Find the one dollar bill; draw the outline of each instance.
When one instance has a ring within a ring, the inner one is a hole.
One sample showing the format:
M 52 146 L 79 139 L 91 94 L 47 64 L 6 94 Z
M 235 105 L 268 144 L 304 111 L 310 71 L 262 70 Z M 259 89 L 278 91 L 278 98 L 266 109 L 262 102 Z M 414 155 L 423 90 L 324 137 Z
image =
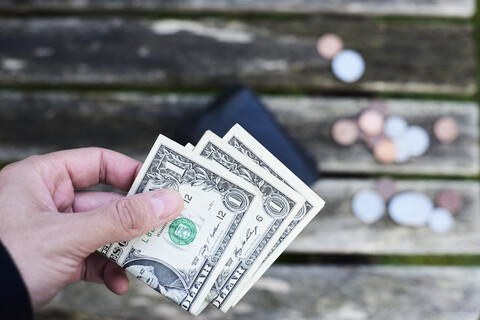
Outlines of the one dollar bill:
M 241 293 L 237 295 L 235 301 L 227 306 L 234 306 L 249 290 L 253 285 L 273 263 L 287 247 L 319 212 L 324 207 L 325 201 L 313 191 L 244 129 L 240 125 L 236 124 L 224 135 L 223 140 L 257 164 L 304 196 L 306 200 L 302 207 L 277 241 L 259 268 L 248 282 L 241 288 Z
M 207 131 L 194 149 L 197 153 L 204 157 L 220 164 L 236 175 L 244 179 L 253 186 L 258 188 L 262 194 L 262 205 L 255 211 L 255 219 L 251 220 L 241 240 L 236 246 L 232 255 L 211 290 L 210 294 L 207 298 L 213 305 L 225 312 L 236 299 L 236 295 L 240 295 L 242 286 L 246 285 L 283 232 L 303 206 L 305 199 L 298 193 L 256 164 L 250 159 L 236 150 L 210 131 Z
M 128 195 L 164 188 L 176 189 L 182 194 L 184 201 L 184 209 L 178 218 L 151 231 L 136 239 L 110 244 L 101 249 L 102 253 L 142 281 L 194 315 L 199 314 L 204 307 L 204 302 L 217 278 L 243 236 L 248 225 L 260 206 L 262 196 L 255 187 L 231 173 L 223 167 L 204 158 L 183 147 L 160 134 L 149 154 Z

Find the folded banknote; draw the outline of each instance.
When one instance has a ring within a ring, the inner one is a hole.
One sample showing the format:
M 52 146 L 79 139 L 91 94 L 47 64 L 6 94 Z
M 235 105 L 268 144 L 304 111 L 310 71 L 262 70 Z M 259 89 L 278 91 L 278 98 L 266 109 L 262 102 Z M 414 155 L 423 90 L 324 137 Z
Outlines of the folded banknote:
M 162 135 L 158 137 L 131 188 L 128 195 L 164 188 L 176 189 L 183 196 L 184 208 L 179 217 L 148 232 L 139 238 L 111 244 L 99 249 L 103 254 L 149 286 L 159 292 L 190 313 L 197 315 L 210 303 L 225 312 L 238 302 L 307 224 L 323 207 L 324 201 L 289 170 L 241 127 L 236 124 L 222 139 L 208 130 L 197 145 L 182 146 Z

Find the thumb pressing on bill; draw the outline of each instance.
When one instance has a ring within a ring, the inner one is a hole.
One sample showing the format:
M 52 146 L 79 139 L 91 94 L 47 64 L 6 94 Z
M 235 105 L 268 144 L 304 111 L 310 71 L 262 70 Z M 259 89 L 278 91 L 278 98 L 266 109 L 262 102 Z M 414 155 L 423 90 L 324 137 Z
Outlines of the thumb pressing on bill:
M 108 243 L 123 241 L 132 239 L 173 219 L 179 215 L 183 208 L 183 201 L 179 192 L 169 189 L 164 189 L 153 191 L 134 195 L 112 202 L 105 206 L 96 209 L 85 214 L 83 219 L 79 223 L 86 224 L 85 229 L 88 234 L 83 234 L 84 240 L 88 240 L 88 246 L 92 251 Z

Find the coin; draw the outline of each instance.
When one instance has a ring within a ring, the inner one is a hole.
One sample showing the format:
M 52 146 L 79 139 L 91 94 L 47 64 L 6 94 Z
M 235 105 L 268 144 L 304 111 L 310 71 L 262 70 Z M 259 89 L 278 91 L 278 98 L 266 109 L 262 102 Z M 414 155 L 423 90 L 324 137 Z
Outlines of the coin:
M 433 207 L 432 201 L 426 195 L 416 192 L 406 192 L 395 195 L 390 201 L 388 207 L 388 213 L 392 220 L 398 224 L 413 227 L 421 227 L 426 225 L 429 216 Z
M 319 38 L 317 42 L 317 51 L 320 55 L 326 59 L 331 60 L 342 50 L 344 45 L 342 39 L 338 35 L 331 33 L 326 33 Z
M 376 182 L 375 189 L 382 198 L 386 201 L 390 200 L 392 196 L 396 193 L 396 189 L 395 184 L 393 180 L 389 178 L 383 178 Z
M 363 75 L 365 71 L 365 62 L 362 56 L 357 52 L 353 50 L 343 50 L 334 57 L 332 63 L 332 71 L 335 76 L 341 81 L 347 83 L 352 83 L 358 81 Z
M 399 137 L 405 132 L 408 127 L 408 123 L 407 122 L 403 117 L 395 116 L 390 116 L 386 121 L 384 127 L 384 132 L 386 136 L 393 140 L 394 140 Z
M 375 145 L 373 150 L 375 158 L 379 161 L 379 162 L 387 164 L 392 163 L 395 161 L 396 157 L 396 148 L 394 144 L 391 140 L 384 138 Z
M 385 204 L 383 199 L 377 192 L 373 190 L 368 189 L 357 192 L 354 196 L 352 200 L 352 210 L 355 217 L 364 223 L 369 224 L 376 222 L 384 215 L 385 211 Z
M 335 142 L 343 146 L 349 146 L 355 143 L 359 135 L 359 131 L 356 122 L 350 120 L 343 119 L 336 121 L 332 128 L 332 136 Z
M 442 117 L 435 122 L 434 127 L 434 133 L 436 137 L 440 142 L 445 143 L 450 143 L 457 139 L 459 132 L 456 120 L 451 117 Z
M 393 141 L 395 145 L 396 149 L 396 155 L 395 162 L 398 163 L 403 163 L 409 160 L 410 158 L 410 146 L 405 134 L 403 134 L 399 137 L 398 137 Z
M 446 233 L 451 230 L 454 224 L 453 218 L 450 212 L 443 208 L 434 208 L 430 214 L 427 222 L 430 229 L 434 232 L 438 234 L 442 234 Z
M 358 119 L 358 126 L 362 132 L 369 136 L 376 136 L 380 135 L 383 131 L 384 122 L 384 118 L 382 114 L 376 110 L 369 108 L 371 109 L 367 109 L 361 113 Z
M 405 135 L 406 134 L 405 138 L 407 142 L 409 149 L 409 155 L 412 157 L 417 157 L 422 155 L 426 153 L 430 145 L 430 139 L 428 134 L 425 129 L 418 126 L 411 126 L 407 128 Z
M 462 201 L 463 203 L 461 196 L 456 192 L 450 189 L 444 189 L 446 190 L 442 190 L 436 194 L 435 201 L 436 205 L 447 210 L 451 213 L 454 214 L 458 212 L 461 208 L 462 206 Z

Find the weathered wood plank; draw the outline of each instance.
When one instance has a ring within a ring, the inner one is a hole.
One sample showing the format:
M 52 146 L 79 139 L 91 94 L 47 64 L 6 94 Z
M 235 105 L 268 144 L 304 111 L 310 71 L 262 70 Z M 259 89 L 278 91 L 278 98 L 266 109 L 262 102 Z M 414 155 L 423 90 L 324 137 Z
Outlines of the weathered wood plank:
M 413 173 L 439 175 L 478 175 L 479 171 L 478 130 L 478 106 L 474 103 L 443 102 L 435 101 L 392 100 L 383 101 L 388 115 L 395 115 L 404 117 L 410 125 L 417 125 L 424 128 L 429 133 L 431 145 L 426 154 L 402 164 L 381 165 L 374 159 L 373 154 L 361 141 L 350 147 L 339 147 L 333 140 L 330 133 L 332 125 L 336 120 L 346 118 L 355 120 L 362 111 L 372 105 L 372 100 L 360 99 L 314 98 L 310 99 L 282 98 L 268 98 L 264 101 L 271 107 L 280 123 L 318 159 L 320 169 L 326 172 L 339 173 L 396 173 Z M 453 144 L 442 144 L 434 137 L 433 130 L 435 121 L 442 116 L 448 115 L 456 119 L 461 133 L 458 139 Z
M 382 267 L 368 266 L 346 267 L 324 266 L 272 266 L 236 307 L 231 309 L 226 315 L 210 306 L 198 317 L 191 316 L 154 291 L 138 281 L 132 280 L 130 292 L 124 296 L 116 296 L 100 285 L 78 283 L 64 289 L 61 294 L 40 313 L 38 319 L 42 319 L 41 315 L 52 310 L 60 310 L 73 315 L 67 319 L 98 319 L 94 316 L 88 318 L 88 313 L 94 315 L 104 315 L 112 318 L 127 319 L 243 319 L 280 320 L 284 319 L 315 320 L 367 320 L 387 319 L 394 320 L 414 319 L 433 320 L 477 320 L 480 310 L 480 268 L 442 267 Z
M 287 19 L 252 18 L 226 19 L 203 18 L 196 20 L 159 20 L 108 18 L 5 18 L 0 21 L 0 86 L 38 85 L 59 86 L 116 86 L 212 88 L 231 83 L 242 82 L 261 89 L 276 90 L 294 90 L 366 92 L 403 92 L 446 94 L 471 94 L 475 92 L 475 76 L 474 49 L 471 26 L 467 24 L 417 23 L 393 23 L 377 22 L 367 17 L 310 16 Z M 320 57 L 315 50 L 316 41 L 324 32 L 337 32 L 344 40 L 347 48 L 358 50 L 366 60 L 367 70 L 362 80 L 354 84 L 342 84 L 330 72 L 330 62 Z
M 186 117 L 202 111 L 212 99 L 211 95 L 108 93 L 58 93 L 3 91 L 0 95 L 0 161 L 6 162 L 20 159 L 35 153 L 43 153 L 60 149 L 96 145 L 118 150 L 143 160 L 159 132 L 170 136 Z M 296 98 L 264 96 L 263 100 L 278 120 L 318 161 L 320 170 L 325 173 L 356 174 L 376 174 L 380 173 L 464 176 L 473 176 L 479 174 L 478 127 L 478 106 L 473 103 L 443 102 L 430 102 L 407 100 L 383 100 L 389 114 L 404 116 L 411 125 L 420 125 L 430 133 L 432 144 L 426 155 L 403 164 L 383 165 L 376 162 L 370 150 L 361 141 L 349 148 L 337 146 L 330 137 L 330 127 L 339 118 L 354 118 L 373 102 L 367 99 L 321 98 Z M 433 125 L 436 119 L 446 115 L 454 117 L 459 122 L 460 136 L 454 143 L 447 145 L 440 144 L 433 137 Z
M 325 207 L 317 217 L 313 219 L 286 250 L 285 252 L 306 255 L 312 254 L 343 255 L 354 254 L 367 255 L 403 255 L 412 256 L 427 255 L 431 256 L 480 255 L 480 203 L 479 195 L 480 187 L 477 182 L 408 180 L 396 180 L 397 192 L 414 191 L 427 195 L 432 201 L 439 190 L 450 189 L 455 191 L 461 196 L 463 203 L 461 210 L 454 216 L 454 226 L 449 233 L 440 235 L 432 232 L 427 226 L 420 228 L 411 228 L 395 224 L 386 213 L 378 222 L 368 225 L 362 223 L 354 217 L 351 207 L 351 202 L 355 193 L 361 190 L 372 189 L 376 183 L 376 179 L 322 179 L 311 187 L 326 201 Z M 111 189 L 101 185 L 96 191 L 111 191 Z
M 21 159 L 33 154 L 50 152 L 60 149 L 93 146 L 107 147 L 143 160 L 160 132 L 171 137 L 175 129 L 186 117 L 204 109 L 212 96 L 190 95 L 113 94 L 105 93 L 25 93 L 13 92 L 0 92 L 0 161 L 8 161 Z
M 335 179 L 324 179 L 314 185 L 313 189 L 327 202 L 321 213 L 311 222 L 288 248 L 288 252 L 315 253 L 375 254 L 404 254 L 408 255 L 425 254 L 443 254 L 447 255 L 466 254 L 480 254 L 479 186 L 478 182 L 436 181 L 396 181 L 397 192 L 410 191 L 415 191 L 423 193 L 432 199 L 439 190 L 446 188 L 457 191 L 461 195 L 463 202 L 462 210 L 454 217 L 455 223 L 453 229 L 447 234 L 439 235 L 432 232 L 428 227 L 418 228 L 410 228 L 397 225 L 386 215 L 377 223 L 370 225 L 363 224 L 353 216 L 351 208 L 351 201 L 354 194 L 360 190 L 374 188 L 375 180 Z
M 39 10 L 64 11 L 73 11 L 77 12 L 90 11 L 99 12 L 103 11 L 152 10 L 170 10 L 192 12 L 204 11 L 225 12 L 244 12 L 315 13 L 358 14 L 381 15 L 409 15 L 459 17 L 471 17 L 475 11 L 475 0 L 457 0 L 453 2 L 449 0 L 327 0 L 318 1 L 304 0 L 291 1 L 287 0 L 266 0 L 260 1 L 230 0 L 226 1 L 196 0 L 169 1 L 165 0 L 139 0 L 135 1 L 121 0 L 86 0 L 82 1 L 72 0 L 36 0 L 30 1 L 0 0 L 0 9 L 16 12 L 21 12 Z

